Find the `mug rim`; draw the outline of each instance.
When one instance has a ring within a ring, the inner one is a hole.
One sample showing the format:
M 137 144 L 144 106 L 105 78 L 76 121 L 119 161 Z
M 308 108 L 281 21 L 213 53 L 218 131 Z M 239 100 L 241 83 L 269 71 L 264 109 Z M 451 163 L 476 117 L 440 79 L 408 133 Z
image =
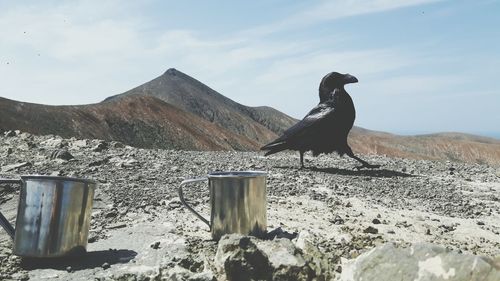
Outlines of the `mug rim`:
M 249 170 L 245 171 L 220 171 L 212 172 L 208 173 L 208 178 L 246 178 L 259 177 L 263 177 L 267 176 L 268 173 L 264 171 L 256 171 Z
M 97 184 L 96 180 L 82 178 L 70 177 L 60 176 L 40 175 L 22 175 L 20 176 L 22 181 L 35 180 L 44 180 L 65 181 L 80 182 L 84 183 Z

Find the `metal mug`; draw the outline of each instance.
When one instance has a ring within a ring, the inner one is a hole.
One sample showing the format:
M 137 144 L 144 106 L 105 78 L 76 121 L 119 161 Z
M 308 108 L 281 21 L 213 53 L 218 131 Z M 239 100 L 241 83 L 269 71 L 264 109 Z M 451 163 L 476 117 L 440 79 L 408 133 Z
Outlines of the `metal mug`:
M 209 173 L 207 177 L 184 180 L 180 185 L 178 190 L 180 199 L 184 206 L 210 227 L 213 240 L 219 240 L 222 235 L 232 233 L 238 233 L 246 235 L 253 235 L 259 237 L 266 235 L 267 221 L 266 207 L 267 203 L 266 172 L 256 171 L 232 171 L 228 172 L 217 172 Z M 208 180 L 211 210 L 210 222 L 188 205 L 184 198 L 182 188 L 185 184 Z
M 0 224 L 13 240 L 13 253 L 18 256 L 29 257 L 57 257 L 84 252 L 86 249 L 92 210 L 94 192 L 97 184 L 91 180 L 75 178 L 48 176 L 21 176 L 21 179 L 0 179 L 0 184 L 17 184 L 21 185 L 15 229 L 0 212 Z

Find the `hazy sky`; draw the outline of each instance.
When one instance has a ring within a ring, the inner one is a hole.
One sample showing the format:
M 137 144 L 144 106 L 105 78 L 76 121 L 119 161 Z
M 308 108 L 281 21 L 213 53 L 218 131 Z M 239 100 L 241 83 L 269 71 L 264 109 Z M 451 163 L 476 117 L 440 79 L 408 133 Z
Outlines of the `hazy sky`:
M 50 104 L 78 104 L 99 102 L 106 97 L 120 93 L 153 79 L 172 66 L 190 75 L 237 102 L 250 106 L 269 105 L 297 118 L 302 118 L 319 100 L 317 90 L 320 79 L 327 73 L 333 71 L 354 74 L 360 83 L 347 86 L 357 108 L 356 126 L 399 133 L 419 133 L 443 131 L 457 131 L 500 136 L 500 1 L 373 0 L 317 1 L 260 0 L 256 1 L 100 1 L 0 1 L 0 96 L 23 101 Z

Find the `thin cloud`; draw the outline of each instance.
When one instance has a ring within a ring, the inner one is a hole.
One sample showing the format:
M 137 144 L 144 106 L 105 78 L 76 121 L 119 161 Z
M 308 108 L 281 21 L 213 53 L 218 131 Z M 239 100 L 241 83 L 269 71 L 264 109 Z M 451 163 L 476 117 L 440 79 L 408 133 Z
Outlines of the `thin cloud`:
M 402 95 L 409 99 L 420 99 L 424 98 L 427 100 L 431 99 L 442 98 L 442 94 L 460 90 L 463 85 L 466 84 L 467 78 L 463 75 L 454 74 L 456 75 L 411 75 L 407 75 L 385 78 L 376 80 L 376 83 L 369 83 L 373 85 L 367 85 L 368 87 L 375 86 L 380 89 L 384 89 L 384 92 L 379 94 L 382 98 L 390 98 L 398 95 Z M 453 98 L 455 94 L 446 95 L 446 98 Z
M 260 82 L 291 79 L 297 76 L 302 76 L 307 74 L 320 72 L 324 74 L 335 69 L 342 72 L 350 72 L 359 75 L 365 75 L 381 73 L 395 70 L 419 63 L 419 58 L 406 56 L 393 49 L 382 49 L 378 50 L 360 50 L 356 51 L 336 50 L 324 50 L 308 53 L 301 56 L 296 56 L 275 62 L 263 73 L 256 78 Z
M 244 31 L 243 33 L 252 36 L 262 36 L 283 31 L 289 29 L 300 27 L 305 27 L 323 22 L 349 17 L 384 12 L 402 8 L 438 2 L 444 0 L 409 0 L 405 1 L 395 0 L 337 0 L 335 1 L 323 1 L 303 11 L 298 12 L 281 20 L 253 28 Z

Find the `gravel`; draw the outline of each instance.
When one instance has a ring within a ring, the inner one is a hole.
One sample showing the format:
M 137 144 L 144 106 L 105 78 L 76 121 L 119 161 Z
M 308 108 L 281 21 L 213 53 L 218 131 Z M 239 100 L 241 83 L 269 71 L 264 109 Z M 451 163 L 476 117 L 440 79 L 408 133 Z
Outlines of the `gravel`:
M 356 162 L 336 155 L 306 156 L 306 169 L 299 169 L 299 153 L 282 153 L 267 157 L 257 152 L 210 152 L 144 149 L 138 149 L 113 141 L 65 139 L 56 136 L 38 136 L 17 132 L 0 136 L 0 177 L 5 178 L 17 178 L 21 175 L 34 174 L 92 178 L 100 183 L 95 195 L 88 247 L 100 247 L 122 234 L 133 235 L 132 230 L 139 223 L 155 225 L 171 224 L 172 241 L 182 241 L 184 257 L 177 252 L 167 252 L 168 244 L 161 239 L 166 233 L 151 234 L 150 241 L 144 238 L 145 249 L 161 255 L 159 274 L 204 274 L 208 276 L 216 271 L 212 266 L 218 243 L 211 240 L 207 227 L 183 207 L 177 198 L 177 187 L 183 179 L 201 176 L 213 171 L 244 170 L 268 170 L 268 219 L 269 231 L 281 228 L 283 233 L 299 233 L 308 230 L 310 240 L 337 272 L 341 271 L 339 264 L 341 257 L 352 258 L 376 246 L 389 241 L 402 244 L 418 241 L 438 243 L 463 252 L 492 256 L 500 255 L 500 199 L 500 177 L 497 167 L 477 164 L 403 159 L 362 155 L 370 163 L 383 165 L 379 170 L 355 170 Z M 4 231 L 0 231 L 0 279 L 28 278 L 35 280 L 49 274 L 44 268 L 29 269 L 21 264 L 21 259 L 11 254 L 12 243 Z M 105 270 L 116 275 L 115 264 L 111 259 L 91 268 L 66 265 L 55 273 L 62 279 L 78 280 L 78 273 L 90 270 L 97 276 Z M 190 204 L 208 217 L 209 194 L 205 184 L 198 184 L 185 189 L 185 196 Z M 2 185 L 0 189 L 0 204 L 8 219 L 15 221 L 18 190 L 16 186 Z M 136 256 L 126 264 L 141 264 Z

